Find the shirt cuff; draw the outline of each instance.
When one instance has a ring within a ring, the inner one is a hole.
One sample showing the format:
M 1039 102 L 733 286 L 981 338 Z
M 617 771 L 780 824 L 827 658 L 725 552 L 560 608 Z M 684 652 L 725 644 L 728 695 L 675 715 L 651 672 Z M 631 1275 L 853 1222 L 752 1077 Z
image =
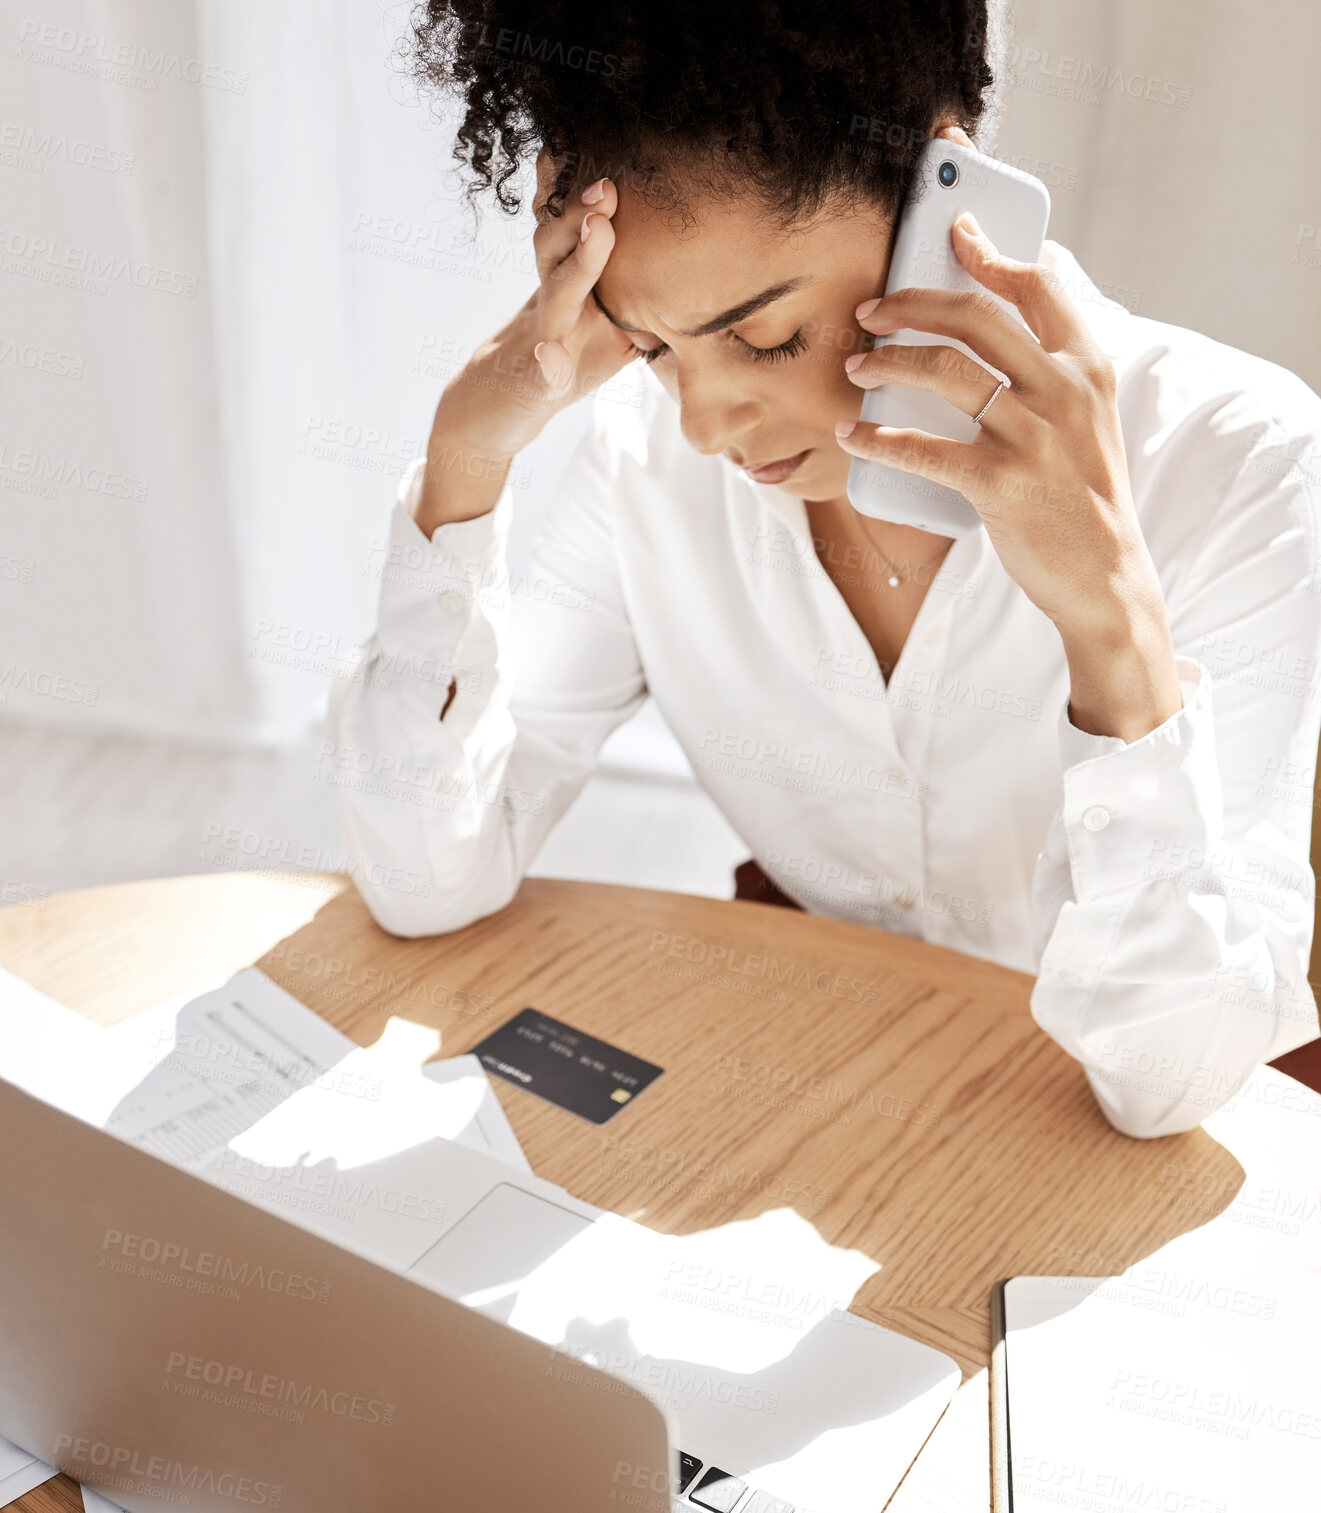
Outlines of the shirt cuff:
M 412 515 L 420 492 L 426 458 L 415 459 L 401 481 L 379 572 L 382 581 L 376 640 L 385 648 L 424 647 L 434 651 L 438 642 L 453 650 L 471 621 L 479 602 L 485 606 L 504 603 L 507 571 L 505 553 L 513 506 L 511 487 L 507 483 L 492 511 L 472 519 L 438 525 L 429 541 Z
M 1191 657 L 1175 657 L 1184 702 L 1180 710 L 1135 742 L 1080 731 L 1069 722 L 1067 700 L 1061 712 L 1059 729 L 1064 798 L 1062 813 L 1075 895 L 1079 902 L 1212 863 L 1213 841 L 1223 827 L 1223 805 L 1212 712 L 1212 679 L 1203 665 Z
M 1074 725 L 1069 716 L 1069 699 L 1066 698 L 1060 712 L 1058 725 L 1062 770 L 1067 771 L 1081 762 L 1114 751 L 1121 750 L 1128 744 L 1121 737 L 1095 734 L 1083 731 Z M 1184 694 L 1185 706 L 1187 701 L 1186 688 Z

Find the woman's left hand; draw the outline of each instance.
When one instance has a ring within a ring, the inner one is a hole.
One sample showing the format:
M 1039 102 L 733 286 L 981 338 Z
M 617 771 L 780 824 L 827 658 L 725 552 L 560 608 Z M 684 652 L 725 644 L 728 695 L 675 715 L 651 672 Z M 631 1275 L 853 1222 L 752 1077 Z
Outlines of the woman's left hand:
M 967 214 L 957 221 L 951 238 L 961 263 L 986 292 L 909 288 L 859 306 L 862 328 L 879 335 L 909 329 L 957 339 L 1010 379 L 981 421 L 979 434 L 967 444 L 915 430 L 842 422 L 840 444 L 852 455 L 885 462 L 956 489 L 973 503 L 1008 574 L 1054 623 L 1063 641 L 1070 674 L 1069 718 L 1079 729 L 1133 741 L 1160 725 L 1182 706 L 1165 598 L 1140 528 L 1129 485 L 1112 364 L 1094 340 L 1052 268 L 1002 257 Z M 998 380 L 957 349 L 940 345 L 889 344 L 848 359 L 850 375 L 862 388 L 892 383 L 938 392 L 971 418 L 979 414 Z M 990 294 L 1012 303 L 1026 321 L 1026 330 Z
M 839 444 L 854 456 L 881 461 L 956 489 L 973 503 L 1006 570 L 1066 637 L 1119 632 L 1133 613 L 1164 616 L 1163 596 L 1139 526 L 1129 486 L 1112 363 L 1097 345 L 1055 273 L 1042 263 L 1023 263 L 1000 255 L 966 213 L 954 225 L 953 244 L 960 261 L 979 285 L 1017 307 L 1030 331 L 982 292 L 908 288 L 858 307 L 859 325 L 878 336 L 906 328 L 956 338 L 1009 377 L 971 443 L 954 442 L 919 430 L 887 428 L 859 420 Z M 996 389 L 997 377 L 953 347 L 889 344 L 851 357 L 850 378 L 864 389 L 890 383 L 934 391 L 972 418 Z

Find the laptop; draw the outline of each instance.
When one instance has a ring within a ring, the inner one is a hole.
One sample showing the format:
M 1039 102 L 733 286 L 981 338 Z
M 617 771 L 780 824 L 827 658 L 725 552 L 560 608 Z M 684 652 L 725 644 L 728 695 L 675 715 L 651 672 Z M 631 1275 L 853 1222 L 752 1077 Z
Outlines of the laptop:
M 662 1411 L 641 1393 L 584 1365 L 570 1378 L 555 1375 L 558 1353 L 499 1323 L 241 1200 L 0 1080 L 0 1425 L 0 1434 L 134 1513 L 182 1506 L 207 1513 L 279 1508 L 284 1513 L 358 1513 L 368 1508 L 553 1509 L 561 1513 L 620 1505 L 668 1509 L 668 1497 L 633 1487 L 634 1476 L 665 1486 L 670 1431 Z
M 392 1151 L 379 1142 L 380 1109 L 346 1093 L 355 1083 L 348 1060 L 253 1125 L 196 1176 L 0 1082 L 1 1194 L 6 1220 L 0 1246 L 0 1433 L 133 1511 L 181 1499 L 196 1508 L 360 1509 L 365 1506 L 699 1508 L 726 1513 L 880 1513 L 945 1408 L 960 1378 L 950 1358 L 848 1312 L 849 1296 L 876 1265 L 850 1251 L 813 1273 L 825 1243 L 790 1209 L 694 1236 L 665 1236 L 582 1202 L 553 1184 L 451 1140 L 429 1139 Z

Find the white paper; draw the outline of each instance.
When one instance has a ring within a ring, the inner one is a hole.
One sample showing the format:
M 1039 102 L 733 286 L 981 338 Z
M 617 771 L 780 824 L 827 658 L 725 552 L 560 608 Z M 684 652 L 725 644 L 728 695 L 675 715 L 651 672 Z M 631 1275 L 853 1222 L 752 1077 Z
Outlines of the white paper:
M 1115 1513 L 1150 1507 L 1213 1513 L 1261 1513 L 1321 1507 L 1321 1368 L 1321 1097 L 1276 1071 L 1263 1066 L 1228 1107 L 1212 1115 L 1203 1128 L 1239 1161 L 1244 1175 L 1213 1176 L 1194 1152 L 1174 1144 L 1160 1177 L 1164 1196 L 1187 1197 L 1189 1229 L 1113 1278 L 1017 1278 L 1007 1287 L 1007 1365 L 1015 1513 L 1055 1513 L 1061 1506 Z
M 56 1469 L 42 1462 L 6 1439 L 0 1438 L 0 1507 L 7 1506 L 35 1488 L 58 1474 Z
M 333 1074 L 362 1049 L 257 969 L 249 968 L 200 996 L 170 1000 L 105 1030 L 0 969 L 0 1074 L 49 1103 L 180 1165 L 195 1170 L 211 1162 L 236 1138 L 298 1093 L 326 1080 L 322 1091 L 344 1093 L 360 1074 L 356 1061 L 344 1078 Z M 531 1170 L 478 1058 L 466 1056 L 420 1065 L 440 1048 L 439 1032 L 393 1018 L 366 1071 L 372 1083 L 354 1105 L 359 1117 L 384 1104 L 389 1120 L 409 1119 L 418 1135 L 450 1138 L 522 1170 Z
M 80 1486 L 85 1513 L 125 1513 L 120 1505 L 113 1503 L 101 1494 L 85 1486 Z
M 163 1004 L 106 1032 L 118 1064 L 139 1074 L 102 1126 L 181 1166 L 198 1167 L 223 1150 L 231 1139 L 354 1051 L 356 1044 L 253 967 L 200 997 Z
M 0 968 L 0 1069 L 7 1079 L 43 1101 L 87 1119 L 86 1107 L 97 1100 L 96 1090 L 105 1069 L 97 1053 L 105 1034 L 97 1025 L 36 990 L 25 981 Z
M 438 1048 L 439 1036 L 435 1031 L 394 1016 L 374 1046 L 353 1049 L 330 1073 L 300 1090 L 232 1143 L 232 1149 L 246 1155 L 259 1149 L 261 1161 L 279 1166 L 296 1166 L 309 1151 L 331 1144 L 338 1151 L 352 1150 L 351 1165 L 361 1167 L 441 1137 L 527 1170 L 531 1170 L 509 1127 L 478 1058 L 469 1056 L 423 1065 L 426 1056 Z
M 478 1087 L 479 1097 L 472 1114 L 471 1132 L 481 1139 L 460 1140 L 476 1149 L 484 1150 L 506 1164 L 525 1171 L 532 1170 L 479 1057 L 470 1054 L 429 1062 L 422 1068 L 423 1074 L 432 1081 L 455 1088 L 469 1082 Z

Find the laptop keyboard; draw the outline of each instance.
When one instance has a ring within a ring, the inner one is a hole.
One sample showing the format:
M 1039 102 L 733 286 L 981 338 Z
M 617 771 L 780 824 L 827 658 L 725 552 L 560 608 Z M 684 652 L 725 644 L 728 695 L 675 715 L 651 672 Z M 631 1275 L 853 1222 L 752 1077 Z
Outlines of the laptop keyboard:
M 698 1458 L 683 1452 L 679 1452 L 678 1492 L 683 1493 L 696 1476 L 701 1467 L 702 1462 Z
M 690 1500 L 697 1505 L 714 1513 L 732 1513 L 747 1489 L 747 1483 L 719 1469 L 712 1467 L 705 1472 L 701 1479 L 689 1494 Z
M 701 1458 L 680 1451 L 677 1488 L 680 1497 L 675 1502 L 676 1510 L 686 1506 L 682 1494 L 687 1492 L 687 1504 L 708 1510 L 712 1513 L 795 1513 L 794 1507 L 762 1490 L 754 1489 L 749 1493 L 747 1482 L 711 1464 L 704 1468 Z
M 794 1507 L 764 1491 L 755 1491 L 740 1513 L 794 1513 Z

